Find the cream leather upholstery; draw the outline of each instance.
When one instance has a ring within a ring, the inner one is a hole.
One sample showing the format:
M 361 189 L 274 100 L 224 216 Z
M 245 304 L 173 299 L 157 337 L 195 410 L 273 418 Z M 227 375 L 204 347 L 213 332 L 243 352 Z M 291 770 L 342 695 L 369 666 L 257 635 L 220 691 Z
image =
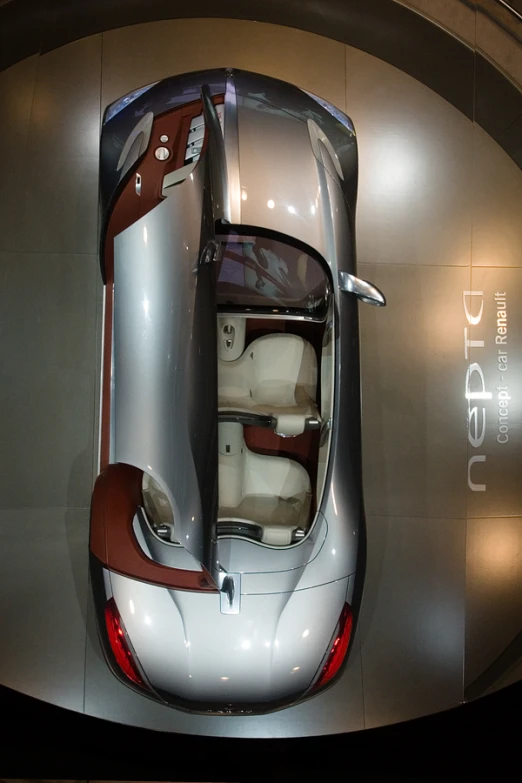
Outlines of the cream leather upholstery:
M 244 443 L 242 424 L 233 423 L 219 423 L 219 508 L 218 521 L 230 520 L 254 523 L 262 528 L 262 542 L 274 545 L 287 545 L 292 543 L 292 534 L 298 528 L 308 529 L 311 503 L 311 484 L 307 471 L 298 463 L 287 458 L 262 455 L 250 451 Z
M 288 436 L 300 434 L 305 430 L 307 418 L 320 419 L 316 404 L 317 374 L 317 361 L 315 352 L 311 344 L 299 336 L 291 334 L 270 334 L 254 340 L 237 360 L 228 362 L 218 359 L 218 406 L 220 412 L 230 411 L 271 415 L 276 419 L 276 432 Z

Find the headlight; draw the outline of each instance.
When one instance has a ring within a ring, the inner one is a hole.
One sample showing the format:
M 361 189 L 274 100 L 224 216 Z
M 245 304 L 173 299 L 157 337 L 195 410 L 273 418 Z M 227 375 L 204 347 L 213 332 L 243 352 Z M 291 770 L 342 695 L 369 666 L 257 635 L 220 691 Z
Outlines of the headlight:
M 178 543 L 174 538 L 174 518 L 172 508 L 167 496 L 158 483 L 149 474 L 143 473 L 142 492 L 143 504 L 147 518 L 153 532 L 161 539 L 170 541 L 173 543 Z

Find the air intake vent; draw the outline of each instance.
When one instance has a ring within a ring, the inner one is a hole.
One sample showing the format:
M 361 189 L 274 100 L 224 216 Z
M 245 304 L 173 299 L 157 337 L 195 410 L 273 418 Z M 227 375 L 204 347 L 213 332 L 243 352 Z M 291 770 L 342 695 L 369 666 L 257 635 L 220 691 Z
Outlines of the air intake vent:
M 185 164 L 194 163 L 200 156 L 204 138 L 205 123 L 203 114 L 193 118 L 191 122 L 190 127 L 185 155 Z M 219 119 L 222 132 L 223 132 L 224 110 L 224 104 L 218 104 L 216 109 Z
M 163 177 L 162 195 L 166 197 L 169 195 L 170 188 L 184 181 L 194 169 L 200 156 L 204 139 L 205 126 L 203 113 L 193 118 L 191 122 L 185 152 L 184 165 L 180 168 L 170 172 Z M 218 104 L 216 108 L 222 132 L 224 124 L 224 104 Z

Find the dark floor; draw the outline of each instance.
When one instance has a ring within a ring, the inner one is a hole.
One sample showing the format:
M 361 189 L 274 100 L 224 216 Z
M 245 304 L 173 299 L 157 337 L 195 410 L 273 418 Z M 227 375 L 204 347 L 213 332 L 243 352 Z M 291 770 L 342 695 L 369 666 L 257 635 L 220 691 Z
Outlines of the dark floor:
M 3 338 L 0 506 L 0 562 L 4 586 L 0 596 L 0 683 L 80 712 L 147 727 L 220 736 L 273 737 L 342 732 L 406 720 L 460 704 L 466 686 L 485 670 L 522 628 L 522 482 L 518 479 L 522 442 L 522 307 L 522 172 L 502 149 L 480 128 L 420 82 L 362 51 L 294 29 L 237 21 L 184 20 L 133 26 L 87 38 L 44 55 L 31 57 L 0 74 L 0 269 L 4 295 L 0 323 Z M 359 271 L 386 292 L 387 309 L 361 307 L 364 467 L 369 553 L 366 587 L 354 651 L 344 675 L 334 688 L 305 704 L 266 716 L 243 719 L 187 715 L 145 699 L 118 683 L 103 662 L 95 632 L 87 575 L 89 502 L 97 463 L 101 304 L 102 287 L 97 262 L 97 188 L 100 115 L 106 104 L 133 88 L 174 73 L 223 64 L 223 50 L 232 64 L 290 80 L 346 109 L 356 124 L 361 155 L 357 226 Z M 498 368 L 496 292 L 507 298 L 507 371 Z M 499 395 L 508 392 L 509 441 L 499 444 Z M 466 391 L 491 391 L 492 399 L 466 400 Z M 467 407 L 477 406 L 470 433 L 480 447 L 468 440 Z M 479 324 L 468 326 L 463 301 L 474 317 L 484 304 Z M 478 363 L 485 381 L 476 370 L 466 388 L 469 362 Z M 475 344 L 465 357 L 464 327 Z M 475 457 L 469 479 L 484 492 L 468 489 L 468 463 Z M 507 673 L 505 682 L 521 677 L 520 666 Z M 481 291 L 471 300 L 464 291 Z

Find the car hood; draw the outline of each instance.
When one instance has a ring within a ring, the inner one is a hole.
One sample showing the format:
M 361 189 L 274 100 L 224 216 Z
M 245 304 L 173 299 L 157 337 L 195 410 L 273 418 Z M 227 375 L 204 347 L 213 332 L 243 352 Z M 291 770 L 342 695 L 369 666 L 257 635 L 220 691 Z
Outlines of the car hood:
M 113 596 L 138 660 L 150 685 L 167 698 L 186 700 L 212 705 L 269 703 L 303 694 L 311 684 L 323 660 L 336 627 L 346 597 L 348 578 L 312 588 L 293 592 L 258 595 L 242 595 L 239 614 L 221 614 L 220 595 L 171 590 L 111 573 L 110 580 Z

